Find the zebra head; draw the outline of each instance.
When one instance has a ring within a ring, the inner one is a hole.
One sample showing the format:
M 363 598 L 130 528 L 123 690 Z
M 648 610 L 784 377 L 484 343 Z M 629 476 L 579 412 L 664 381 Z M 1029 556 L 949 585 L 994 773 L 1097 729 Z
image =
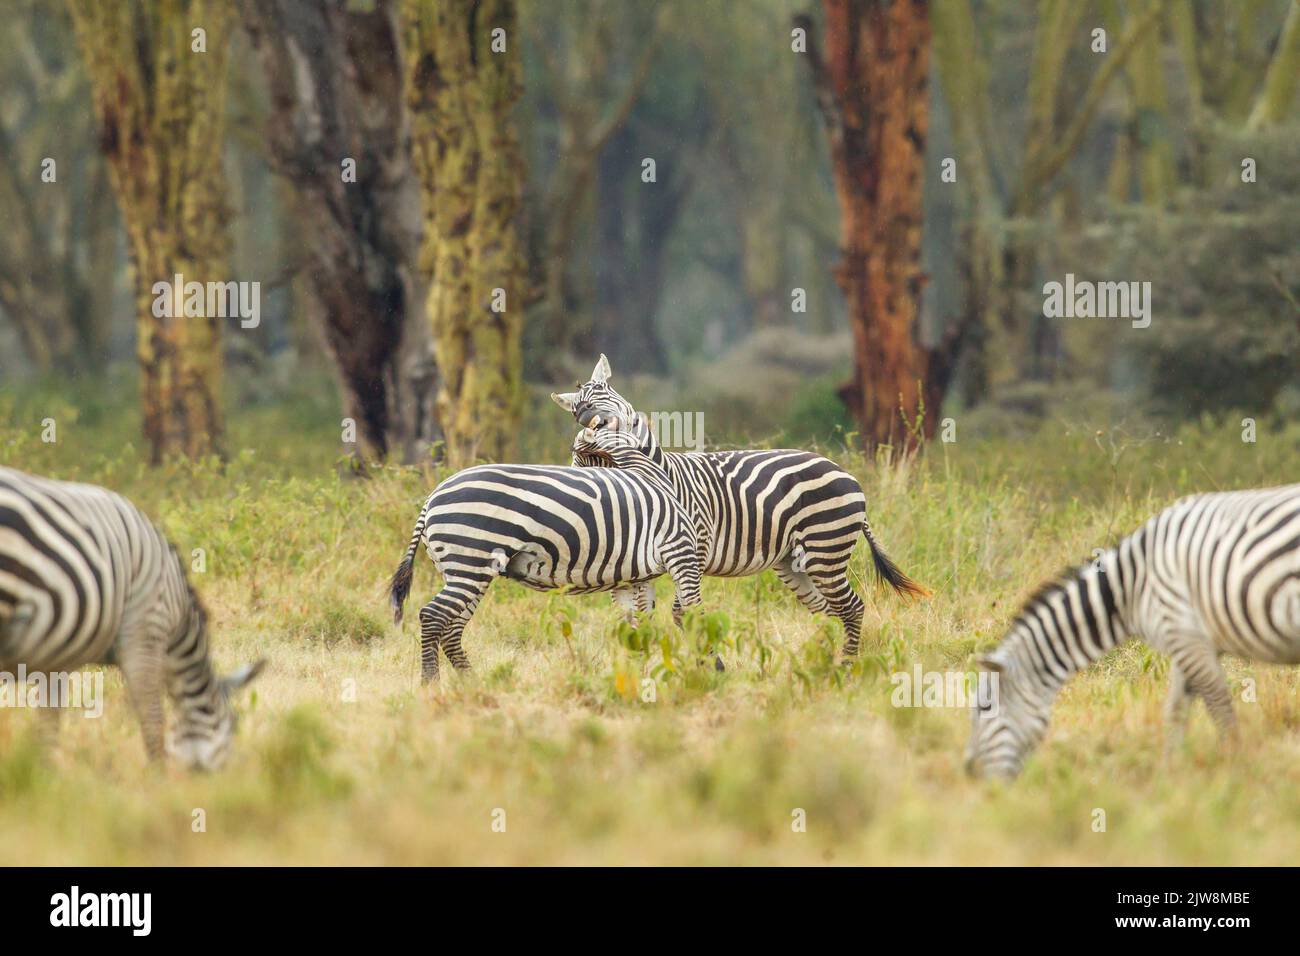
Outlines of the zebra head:
M 205 688 L 194 694 L 178 693 L 179 720 L 170 749 L 173 755 L 190 770 L 213 771 L 220 769 L 228 757 L 235 734 L 237 719 L 231 700 L 232 696 L 253 681 L 264 668 L 265 660 L 259 660 L 224 677 L 207 680 Z
M 574 462 L 585 466 L 616 467 L 658 466 L 650 454 L 653 446 L 649 425 L 644 414 L 634 413 L 632 418 L 621 420 L 615 416 L 604 422 L 597 416 L 575 436 L 572 449 Z
M 613 421 L 625 423 L 635 421 L 637 414 L 634 408 L 607 383 L 611 373 L 607 357 L 602 353 L 589 380 L 575 392 L 565 393 L 552 393 L 551 398 L 557 405 L 572 413 L 579 423 L 584 426 L 600 427 Z
M 1017 653 L 1008 652 L 1005 641 L 1002 647 L 977 659 L 982 668 L 995 678 L 989 683 L 993 693 L 977 693 L 972 706 L 972 732 L 965 758 L 965 769 L 972 777 L 1010 780 L 1019 775 L 1025 760 L 1046 733 L 1052 697 L 1036 691 L 1036 683 L 1026 671 L 1026 664 Z M 1013 631 L 1026 627 L 1022 622 Z

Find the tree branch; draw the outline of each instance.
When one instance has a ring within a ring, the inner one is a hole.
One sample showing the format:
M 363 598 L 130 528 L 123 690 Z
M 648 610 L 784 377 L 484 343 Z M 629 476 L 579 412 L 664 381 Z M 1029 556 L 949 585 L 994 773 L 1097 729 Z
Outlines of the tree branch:
M 1022 178 L 1022 186 L 1015 205 L 1015 214 L 1023 214 L 1029 210 L 1038 191 L 1056 176 L 1076 151 L 1094 116 L 1111 81 L 1146 32 L 1157 24 L 1166 0 L 1153 0 L 1148 8 L 1135 22 L 1112 52 L 1107 55 L 1106 62 L 1093 76 L 1083 98 L 1081 107 L 1060 138 L 1056 148 L 1031 164 Z

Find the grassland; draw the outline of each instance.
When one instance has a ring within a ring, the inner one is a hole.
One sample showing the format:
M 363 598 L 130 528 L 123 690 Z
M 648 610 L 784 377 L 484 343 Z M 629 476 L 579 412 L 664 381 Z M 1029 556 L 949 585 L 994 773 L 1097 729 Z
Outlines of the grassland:
M 216 655 L 224 668 L 264 655 L 271 666 L 243 707 L 238 750 L 230 766 L 215 776 L 149 769 L 119 678 L 109 670 L 103 719 L 67 718 L 55 752 L 37 750 L 29 712 L 0 710 L 0 863 L 170 864 L 791 863 L 1289 864 L 1300 854 L 1300 696 L 1297 670 L 1231 663 L 1235 689 L 1255 680 L 1254 702 L 1238 701 L 1243 743 L 1234 755 L 1219 754 L 1208 719 L 1198 710 L 1184 749 L 1165 760 L 1159 718 L 1167 663 L 1132 643 L 1077 678 L 1060 697 L 1050 735 L 1020 780 L 1007 786 L 968 782 L 959 765 L 970 722 L 964 710 L 891 707 L 892 671 L 969 668 L 974 651 L 997 642 L 1019 602 L 1042 578 L 1126 533 L 1157 509 L 1190 491 L 1276 484 L 1300 479 L 1300 429 L 1262 425 L 1257 443 L 1244 444 L 1236 422 L 1205 422 L 1162 437 L 1154 429 L 1049 423 L 1025 438 L 982 438 L 969 428 L 910 463 L 869 462 L 842 450 L 830 452 L 864 480 L 873 525 L 898 564 L 936 592 L 912 606 L 870 588 L 863 662 L 847 672 L 833 663 L 839 625 L 809 617 L 771 575 L 705 582 L 706 616 L 683 636 L 668 626 L 665 587 L 656 624 L 640 636 L 622 631 L 606 599 L 534 594 L 505 581 L 493 587 L 465 636 L 472 674 L 445 672 L 440 688 L 419 686 L 415 626 L 392 627 L 383 592 L 422 499 L 440 475 L 432 468 L 386 468 L 361 481 L 337 467 L 336 415 L 327 399 L 232 409 L 229 461 L 148 469 L 130 442 L 136 422 L 101 394 L 0 397 L 0 462 L 43 474 L 101 482 L 128 493 L 159 519 L 182 554 L 203 548 L 207 570 L 193 577 L 213 617 Z M 557 439 L 528 453 L 558 460 L 569 423 L 550 407 L 528 429 Z M 709 630 L 725 635 L 726 673 L 696 666 L 693 643 Z M 438 585 L 422 556 L 412 599 L 425 600 Z M 40 441 L 42 418 L 57 421 L 58 443 Z M 796 809 L 806 813 L 806 833 L 791 829 Z M 653 679 L 654 702 L 642 701 L 644 679 Z

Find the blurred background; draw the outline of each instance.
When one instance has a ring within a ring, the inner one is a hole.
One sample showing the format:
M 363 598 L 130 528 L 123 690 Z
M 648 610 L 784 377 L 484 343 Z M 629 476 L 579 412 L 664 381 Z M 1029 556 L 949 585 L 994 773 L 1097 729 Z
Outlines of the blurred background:
M 642 408 L 702 412 L 709 442 L 898 448 L 936 438 L 950 418 L 959 437 L 1018 434 L 1063 421 L 1156 430 L 1187 421 L 1284 421 L 1300 410 L 1300 116 L 1300 4 L 1289 0 L 756 0 L 752 2 L 589 0 L 0 0 L 0 419 L 35 436 L 47 417 L 110 449 L 133 448 L 150 461 L 303 449 L 285 438 L 309 436 L 321 459 L 466 462 L 481 458 L 563 459 L 571 424 L 545 395 L 585 380 L 599 352 L 610 355 L 616 386 Z M 1043 285 L 1071 273 L 1083 280 L 1152 282 L 1151 327 L 1120 320 L 1044 318 Z M 155 282 L 258 282 L 258 322 L 240 314 L 157 316 Z

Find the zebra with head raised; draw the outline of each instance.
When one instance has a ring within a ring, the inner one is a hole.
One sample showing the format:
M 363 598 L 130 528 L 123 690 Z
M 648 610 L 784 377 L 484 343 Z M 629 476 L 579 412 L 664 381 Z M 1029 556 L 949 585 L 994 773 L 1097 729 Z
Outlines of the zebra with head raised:
M 661 463 L 677 495 L 694 518 L 699 536 L 704 574 L 727 577 L 745 576 L 771 568 L 804 606 L 813 613 L 828 612 L 842 621 L 846 634 L 844 654 L 851 657 L 858 652 L 864 604 L 848 580 L 847 567 L 860 534 L 866 538 L 877 577 L 905 596 L 922 596 L 929 593 L 900 570 L 879 546 L 866 519 L 864 494 L 858 481 L 825 457 L 798 450 L 760 450 L 680 453 L 663 451 L 650 427 L 640 427 L 636 432 L 645 453 Z M 607 430 L 645 421 L 608 383 L 611 367 L 602 354 L 588 382 L 573 393 L 552 394 L 551 398 L 583 424 Z M 616 594 L 625 606 L 636 606 L 638 595 Z M 575 456 L 575 465 L 600 465 L 600 460 Z
M 1044 587 L 1026 603 L 1000 645 L 979 662 L 997 675 L 996 693 L 972 706 L 973 728 L 966 760 L 967 771 L 978 776 L 1013 778 L 1046 732 L 1052 703 L 1063 684 L 1075 673 L 1122 643 L 1137 637 L 1171 658 L 1171 682 L 1165 710 L 1170 746 L 1180 741 L 1193 697 L 1203 700 L 1222 737 L 1235 738 L 1235 719 L 1227 681 L 1218 659 L 1222 653 L 1268 663 L 1300 663 L 1300 484 L 1273 489 L 1200 494 L 1177 501 L 1091 563 Z
M 677 589 L 673 616 L 679 623 L 685 607 L 700 604 L 700 574 L 695 529 L 658 463 L 640 451 L 626 434 L 583 429 L 575 439 L 574 454 L 595 457 L 615 467 L 600 468 L 536 465 L 482 465 L 462 470 L 441 483 L 423 504 L 408 548 L 392 580 L 389 598 L 399 625 L 410 588 L 415 554 L 421 542 L 443 577 L 443 589 L 420 610 L 422 679 L 438 679 L 440 646 L 457 670 L 470 667 L 461 645 L 462 633 L 488 586 L 500 575 L 540 591 L 564 586 L 576 594 L 625 587 L 636 596 L 653 587 L 653 579 L 667 572 Z
M 229 697 L 260 673 L 261 661 L 222 679 L 215 674 L 209 655 L 206 615 L 174 550 L 156 526 L 124 497 L 100 487 L 45 479 L 0 467 L 0 671 L 52 674 L 96 663 L 114 664 L 122 670 L 151 761 L 164 754 L 164 689 L 177 707 L 179 719 L 170 748 L 191 769 L 216 769 L 227 759 L 237 721 Z M 46 707 L 50 719 L 57 723 L 58 707 Z

